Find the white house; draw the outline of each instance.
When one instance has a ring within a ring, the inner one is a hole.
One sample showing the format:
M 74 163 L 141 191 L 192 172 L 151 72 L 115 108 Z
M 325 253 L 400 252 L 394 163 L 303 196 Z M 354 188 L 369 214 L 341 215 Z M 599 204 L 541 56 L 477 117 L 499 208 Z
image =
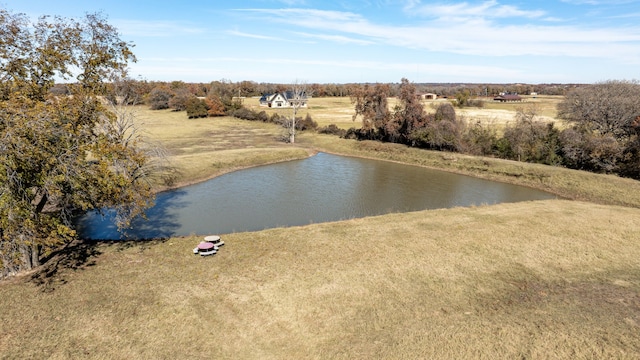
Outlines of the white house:
M 291 100 L 294 95 L 290 90 L 286 92 L 280 92 L 272 94 L 264 94 L 260 99 L 260 106 L 266 107 L 279 108 L 289 108 L 293 107 Z M 305 93 L 301 98 L 300 107 L 305 108 L 308 106 L 308 99 Z

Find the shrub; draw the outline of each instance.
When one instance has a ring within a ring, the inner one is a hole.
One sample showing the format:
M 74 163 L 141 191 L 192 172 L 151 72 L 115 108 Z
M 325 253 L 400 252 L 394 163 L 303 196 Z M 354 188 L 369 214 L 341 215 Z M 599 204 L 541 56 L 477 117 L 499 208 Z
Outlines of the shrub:
M 434 116 L 434 121 L 440 121 L 444 120 L 449 121 L 456 121 L 456 113 L 454 108 L 452 104 L 448 102 L 445 103 L 441 103 L 437 105 L 436 110 Z
M 556 165 L 561 163 L 562 159 L 560 155 L 560 143 L 558 137 L 559 134 L 553 123 L 545 123 L 537 121 L 529 122 L 523 121 L 519 121 L 513 126 L 506 126 L 503 138 L 507 141 L 501 144 L 509 147 L 501 149 L 503 157 L 521 161 L 540 163 L 551 165 Z
M 258 120 L 258 114 L 255 112 L 247 108 L 243 107 L 242 107 L 238 109 L 237 109 L 232 112 L 232 116 L 242 119 L 247 120 Z
M 317 128 L 318 126 L 317 121 L 316 123 L 308 113 L 304 119 L 300 118 L 296 118 L 296 130 L 304 131 L 305 130 L 312 130 Z
M 197 99 L 188 89 L 184 88 L 180 88 L 176 90 L 174 96 L 168 101 L 168 106 L 176 111 L 185 111 L 187 108 L 187 102 L 193 99 Z M 196 104 L 193 101 L 192 104 Z
M 624 151 L 622 161 L 620 165 L 620 175 L 636 179 L 640 179 L 640 137 L 636 137 L 634 141 L 630 143 Z
M 343 138 L 347 139 L 366 140 L 380 140 L 380 135 L 376 130 L 372 129 L 354 128 L 352 127 L 347 130 Z
M 433 149 L 459 152 L 464 148 L 463 143 L 463 136 L 466 125 L 464 121 L 457 119 L 454 107 L 451 103 L 446 102 L 438 105 L 434 114 L 430 115 L 425 125 L 413 131 L 410 135 L 410 139 L 413 146 Z
M 220 97 L 215 94 L 210 94 L 206 97 L 205 101 L 208 107 L 208 116 L 225 116 L 225 106 Z
M 288 119 L 284 116 L 280 115 L 276 113 L 273 113 L 270 118 L 269 121 L 269 122 L 281 125 L 284 125 L 287 120 Z
M 470 106 L 480 108 L 484 108 L 485 106 L 485 101 L 478 99 L 472 99 L 467 101 L 468 106 Z
M 477 123 L 467 128 L 463 136 L 464 151 L 473 155 L 492 155 L 496 153 L 497 143 L 498 139 L 497 135 L 497 131 L 495 127 L 488 125 L 482 125 L 482 123 L 478 121 Z
M 346 133 L 347 135 L 347 130 L 339 128 L 339 127 L 334 124 L 330 124 L 330 125 L 320 128 L 317 131 L 322 134 L 336 135 L 340 137 L 345 137 Z
M 257 114 L 257 120 L 264 122 L 268 122 L 269 121 L 269 117 L 267 113 L 264 110 Z
M 155 87 L 149 94 L 147 102 L 152 110 L 156 110 L 167 109 L 169 108 L 169 102 L 173 95 L 172 91 L 166 87 Z
M 459 152 L 462 148 L 462 136 L 464 132 L 464 123 L 460 121 L 441 120 L 428 123 L 425 127 L 418 129 L 411 134 L 411 139 L 414 145 L 414 146 L 439 150 L 452 151 Z
M 468 103 L 470 99 L 471 95 L 468 89 L 459 92 L 455 94 L 456 104 L 459 107 L 463 107 L 468 106 Z
M 186 101 L 185 108 L 189 119 L 196 118 L 202 118 L 208 116 L 208 110 L 205 101 L 201 100 L 194 96 Z
M 610 173 L 618 170 L 618 164 L 623 157 L 624 150 L 612 135 L 603 135 L 596 133 L 588 133 L 574 128 L 570 128 L 563 131 L 559 136 L 564 165 L 571 168 L 585 170 L 595 172 L 601 172 Z
M 635 179 L 640 179 L 640 115 L 631 123 L 631 133 L 633 134 L 624 151 L 623 156 L 623 161 L 620 167 L 620 174 L 624 176 L 631 177 Z

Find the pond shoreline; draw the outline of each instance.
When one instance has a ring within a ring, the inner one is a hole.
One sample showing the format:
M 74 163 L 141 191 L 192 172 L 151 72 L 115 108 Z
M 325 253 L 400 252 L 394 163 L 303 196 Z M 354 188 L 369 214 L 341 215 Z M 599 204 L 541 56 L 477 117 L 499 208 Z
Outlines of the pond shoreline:
M 213 179 L 223 175 L 246 169 L 275 164 L 290 161 L 300 160 L 311 157 L 322 151 L 311 151 L 306 149 L 308 154 L 306 157 L 287 157 L 282 159 L 242 166 L 236 166 L 224 169 L 220 171 L 210 174 L 205 177 L 194 180 L 186 180 L 180 181 L 173 185 L 169 186 L 158 186 L 153 188 L 152 192 L 155 194 L 175 190 L 186 187 L 199 184 Z
M 182 180 L 171 186 L 157 187 L 152 191 L 156 194 L 201 183 L 232 172 L 267 165 L 308 158 L 322 152 L 329 154 L 358 158 L 391 162 L 406 165 L 415 166 L 509 184 L 517 185 L 548 192 L 564 199 L 593 202 L 600 204 L 619 205 L 640 208 L 640 181 L 612 175 L 600 174 L 558 167 L 493 158 L 421 149 L 374 141 L 360 141 L 344 139 L 333 139 L 334 135 L 303 134 L 300 141 L 289 148 L 306 151 L 306 156 L 293 157 L 289 156 L 265 162 L 225 168 L 195 180 Z
M 145 220 L 135 219 L 125 234 L 118 233 L 111 212 L 105 218 L 90 213 L 77 221 L 80 236 L 91 239 L 145 239 L 184 236 L 191 234 L 225 233 L 256 231 L 278 227 L 300 226 L 396 213 L 540 200 L 557 199 L 554 194 L 521 186 L 395 162 L 331 154 L 322 152 L 305 159 L 255 167 L 173 191 L 158 194 L 154 206 L 147 210 Z

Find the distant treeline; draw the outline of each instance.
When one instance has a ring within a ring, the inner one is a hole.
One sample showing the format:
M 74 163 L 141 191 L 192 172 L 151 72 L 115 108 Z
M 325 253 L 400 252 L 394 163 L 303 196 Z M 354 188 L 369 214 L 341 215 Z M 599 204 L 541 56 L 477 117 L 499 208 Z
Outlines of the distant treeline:
M 290 84 L 262 83 L 251 81 L 232 82 L 223 80 L 206 83 L 188 83 L 180 81 L 164 82 L 129 79 L 125 81 L 127 93 L 134 94 L 139 103 L 145 103 L 149 100 L 149 96 L 154 89 L 167 89 L 173 92 L 180 92 L 185 91 L 194 96 L 204 98 L 213 93 L 226 93 L 241 97 L 250 97 L 290 90 Z M 565 95 L 571 90 L 584 84 L 503 84 L 488 83 L 484 84 L 476 83 L 413 83 L 417 93 L 432 93 L 442 97 L 451 97 L 460 92 L 466 92 L 473 96 L 493 96 L 502 93 L 526 94 L 535 93 L 542 95 Z M 323 84 L 314 83 L 306 85 L 310 92 L 319 97 L 338 97 L 351 96 L 356 89 L 365 84 L 361 83 L 327 83 Z M 387 83 L 389 90 L 389 95 L 393 97 L 399 94 L 401 83 Z M 57 84 L 52 91 L 62 94 L 67 93 L 66 84 Z M 372 83 L 368 85 L 376 85 Z
M 559 129 L 553 122 L 540 121 L 535 104 L 519 107 L 513 122 L 500 131 L 493 125 L 458 117 L 452 104 L 460 102 L 440 102 L 432 113 L 426 112 L 422 103 L 416 98 L 417 86 L 402 78 L 397 96 L 398 104 L 390 111 L 387 100 L 391 91 L 390 86 L 382 84 L 360 86 L 350 97 L 355 106 L 355 117 L 362 118 L 362 127 L 349 129 L 343 137 L 400 143 L 415 147 L 493 157 L 551 165 L 602 173 L 612 173 L 640 180 L 640 83 L 636 81 L 609 81 L 572 89 L 558 106 L 558 116 L 564 123 Z

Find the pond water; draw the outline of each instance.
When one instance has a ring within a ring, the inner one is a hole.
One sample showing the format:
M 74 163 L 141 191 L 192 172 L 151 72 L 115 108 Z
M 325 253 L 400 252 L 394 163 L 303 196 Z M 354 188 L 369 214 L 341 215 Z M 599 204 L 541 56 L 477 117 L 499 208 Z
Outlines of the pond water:
M 247 169 L 227 174 L 202 183 L 158 194 L 155 206 L 147 211 L 148 220 L 136 220 L 126 235 L 119 234 L 109 214 L 104 218 L 94 213 L 88 214 L 79 220 L 78 227 L 82 237 L 90 239 L 137 239 L 204 234 L 220 234 L 244 231 L 253 231 L 277 227 L 303 225 L 398 212 L 536 200 L 555 198 L 555 195 L 533 189 L 417 167 L 381 161 L 346 157 L 320 153 L 310 158 Z

